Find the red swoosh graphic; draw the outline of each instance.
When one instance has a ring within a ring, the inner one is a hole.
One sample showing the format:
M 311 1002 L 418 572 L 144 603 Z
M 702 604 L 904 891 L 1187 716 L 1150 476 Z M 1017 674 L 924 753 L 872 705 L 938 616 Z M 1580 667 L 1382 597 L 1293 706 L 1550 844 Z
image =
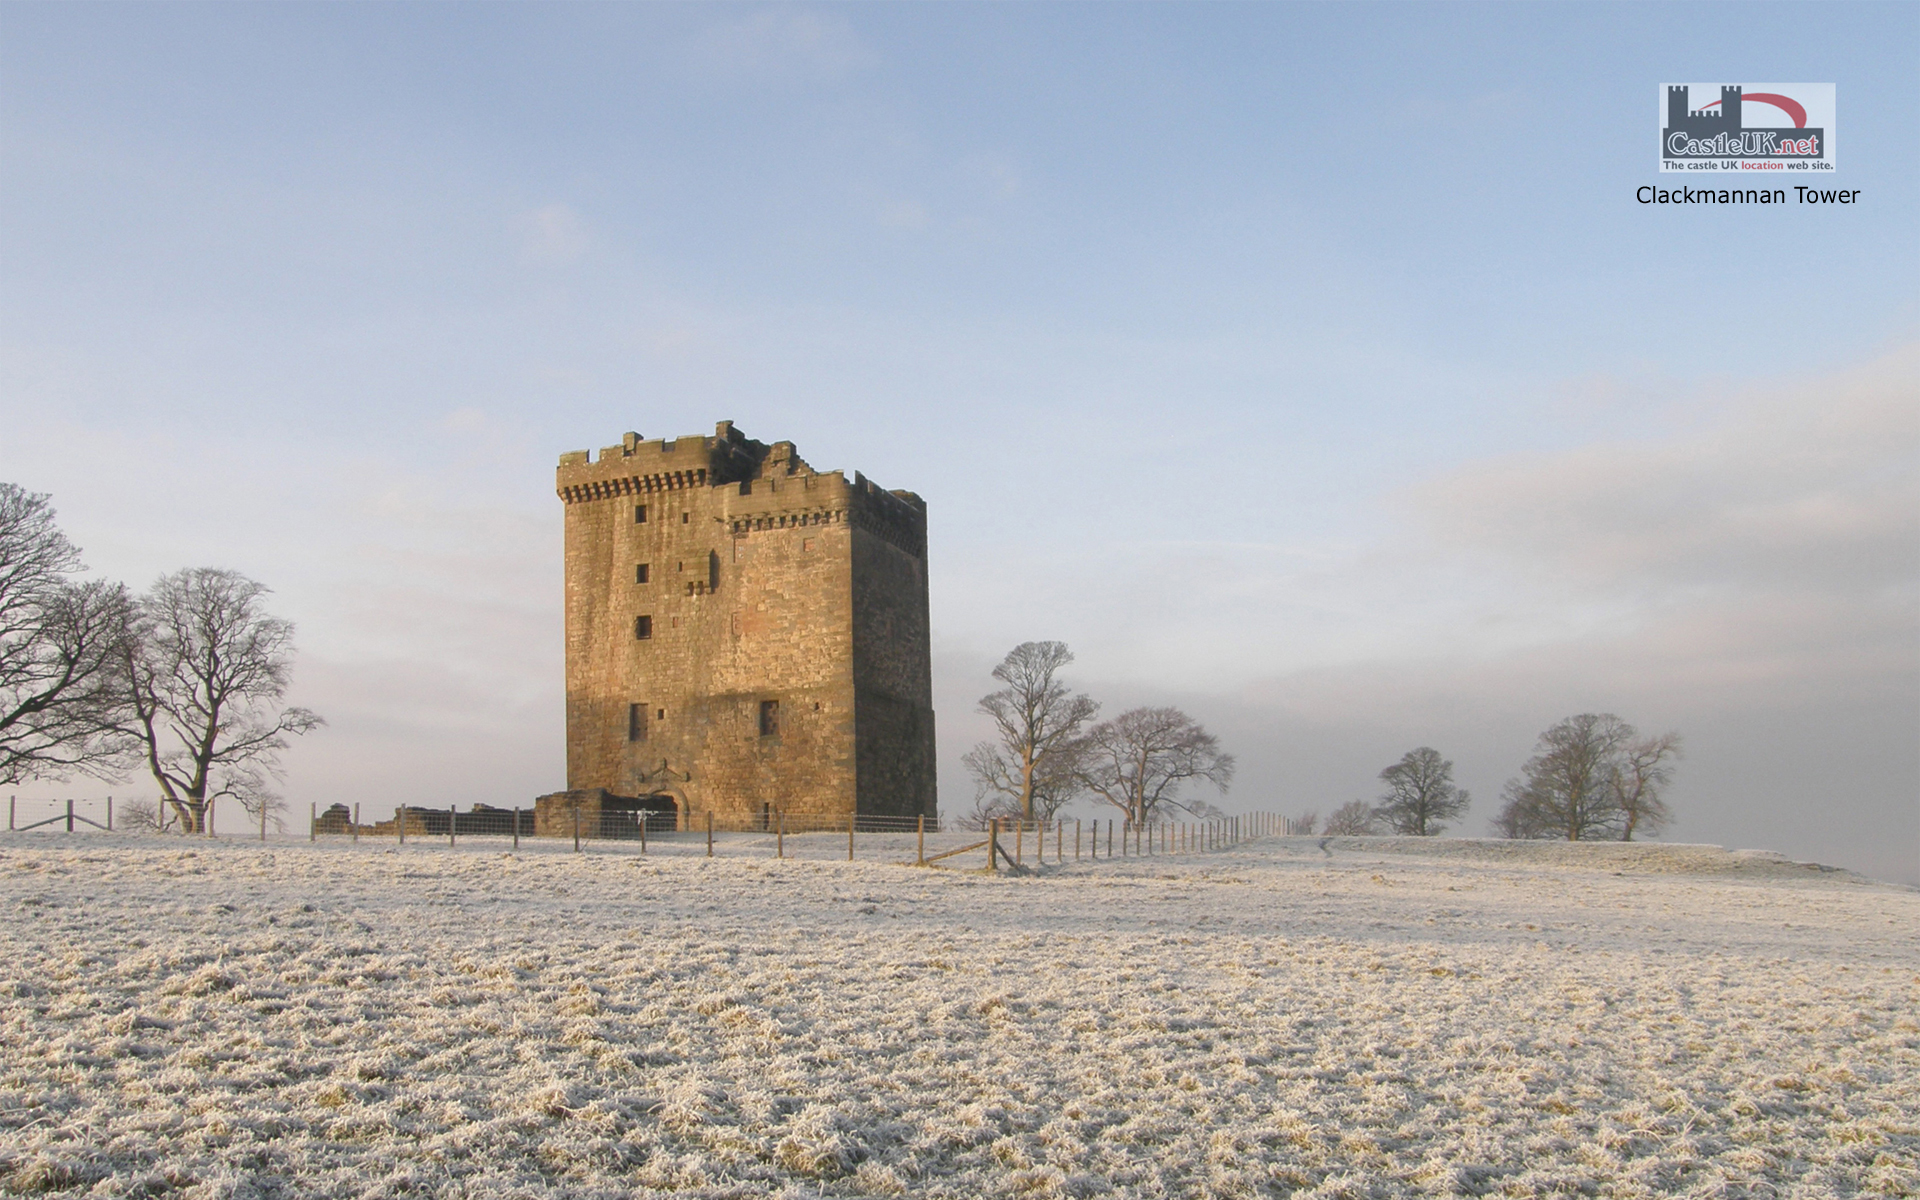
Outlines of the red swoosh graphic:
M 1783 110 L 1793 121 L 1796 128 L 1804 128 L 1806 124 L 1806 112 L 1801 104 L 1787 96 L 1769 93 L 1743 93 L 1743 100 L 1767 103 Z M 1704 109 L 1718 106 L 1721 102 L 1716 100 L 1700 107 Z

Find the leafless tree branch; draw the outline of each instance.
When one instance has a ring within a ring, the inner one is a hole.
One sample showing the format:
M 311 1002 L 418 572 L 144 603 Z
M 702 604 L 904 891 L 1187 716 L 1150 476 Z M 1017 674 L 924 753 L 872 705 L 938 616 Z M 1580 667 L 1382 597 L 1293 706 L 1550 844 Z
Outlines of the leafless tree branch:
M 0 482 L 0 783 L 63 777 L 75 771 L 110 777 L 126 766 L 129 743 L 114 731 L 114 710 L 122 703 L 121 651 L 131 602 L 122 586 L 103 582 L 74 582 L 68 577 L 81 569 L 78 553 L 55 525 L 48 497 Z

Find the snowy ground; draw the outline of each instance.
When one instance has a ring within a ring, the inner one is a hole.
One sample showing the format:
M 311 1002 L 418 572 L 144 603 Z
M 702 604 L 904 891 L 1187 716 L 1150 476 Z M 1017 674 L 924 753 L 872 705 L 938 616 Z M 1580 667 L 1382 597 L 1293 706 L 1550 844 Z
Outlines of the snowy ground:
M 1017 880 L 880 863 L 880 839 L 863 836 L 858 864 L 832 835 L 788 839 L 799 860 L 772 861 L 770 840 L 736 836 L 710 861 L 702 845 L 593 847 L 418 844 L 207 842 L 33 833 L 0 842 L 0 1192 L 204 1196 L 923 1196 L 1912 1195 L 1920 1192 L 1920 892 L 1710 848 L 1267 840 L 1212 854 L 1076 864 Z M 911 859 L 911 837 L 885 848 Z

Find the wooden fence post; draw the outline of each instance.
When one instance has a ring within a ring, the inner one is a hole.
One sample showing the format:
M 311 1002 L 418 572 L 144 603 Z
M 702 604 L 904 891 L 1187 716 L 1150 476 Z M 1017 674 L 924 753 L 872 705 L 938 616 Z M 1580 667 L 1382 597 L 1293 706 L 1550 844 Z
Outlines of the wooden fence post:
M 403 802 L 398 811 L 398 820 L 397 824 L 399 845 L 405 845 L 407 805 Z
M 16 826 L 16 814 L 17 796 L 10 796 L 9 801 L 9 832 L 15 831 Z
M 1024 825 L 1024 819 L 1015 818 L 1016 830 L 1016 848 L 1015 861 L 1016 865 L 1023 865 Z
M 1045 822 L 1036 822 L 1037 864 L 1044 867 L 1045 857 Z
M 713 815 L 710 809 L 706 814 L 706 849 L 707 857 L 712 858 L 714 854 L 713 823 Z
M 521 809 L 516 805 L 513 810 L 512 827 L 513 848 L 516 852 L 519 848 L 521 821 Z
M 644 856 L 647 852 L 647 826 L 648 814 L 644 811 L 639 814 L 640 849 Z
M 993 817 L 989 819 L 988 858 L 988 868 L 989 872 L 997 873 L 999 818 Z
M 106 819 L 107 829 L 109 832 L 113 831 L 113 796 L 109 794 L 106 800 Z
M 576 799 L 572 805 L 572 824 L 573 848 L 575 853 L 580 852 L 580 804 Z
M 310 802 L 310 820 L 309 825 L 310 839 L 310 843 L 317 842 L 317 802 Z
M 785 821 L 784 808 L 777 813 L 777 857 L 784 859 L 784 841 Z
M 855 816 L 850 813 L 849 820 L 847 854 L 847 859 L 850 863 L 854 860 Z
M 1082 824 L 1080 819 L 1076 819 L 1076 838 L 1075 842 L 1076 852 L 1075 856 L 1076 862 L 1081 860 L 1082 832 Z

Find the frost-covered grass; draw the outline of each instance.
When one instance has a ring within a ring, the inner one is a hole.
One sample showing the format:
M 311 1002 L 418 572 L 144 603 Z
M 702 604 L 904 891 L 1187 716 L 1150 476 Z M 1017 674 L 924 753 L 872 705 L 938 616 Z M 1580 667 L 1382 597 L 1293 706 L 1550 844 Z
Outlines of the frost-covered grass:
M 1268 840 L 1213 854 L 1064 866 L 1021 880 L 842 861 L 844 838 L 789 839 L 800 860 L 771 861 L 769 841 L 733 838 L 713 861 L 696 845 L 636 848 L 411 844 L 206 843 L 30 834 L 0 844 L 0 1191 L 192 1196 L 840 1196 L 1914 1195 L 1920 1179 L 1920 893 L 1709 848 Z

